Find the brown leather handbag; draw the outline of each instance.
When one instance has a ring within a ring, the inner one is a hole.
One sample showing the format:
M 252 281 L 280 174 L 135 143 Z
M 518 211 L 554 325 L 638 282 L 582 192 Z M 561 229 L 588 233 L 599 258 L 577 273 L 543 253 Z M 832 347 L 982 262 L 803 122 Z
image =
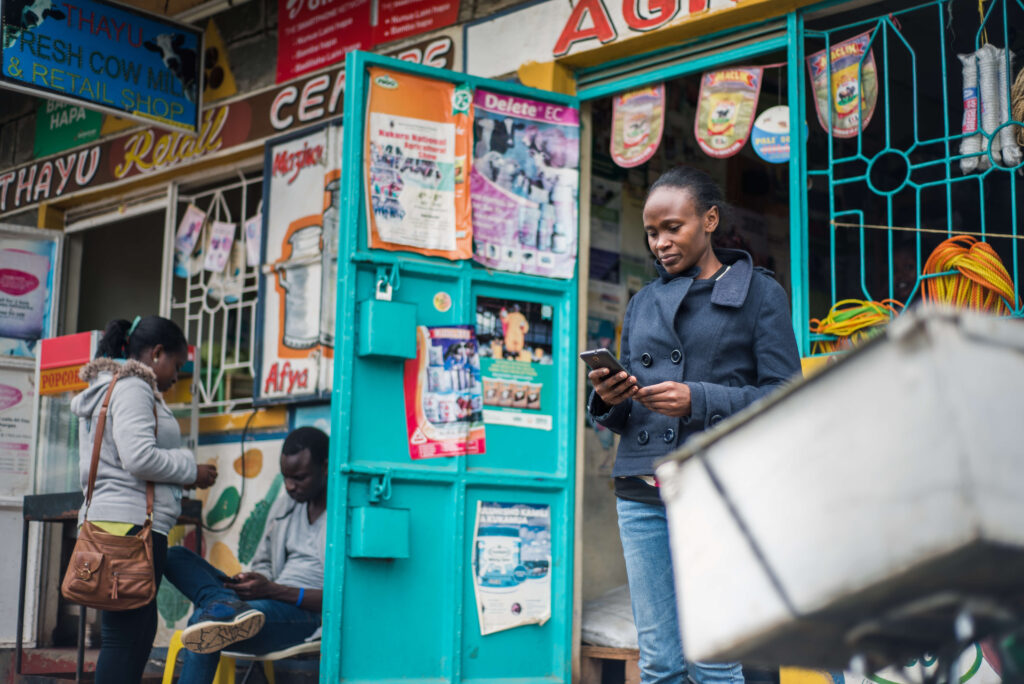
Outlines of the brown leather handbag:
M 107 533 L 87 520 L 95 483 L 110 398 L 118 378 L 115 374 L 104 397 L 96 429 L 86 496 L 84 504 L 86 513 L 61 588 L 62 595 L 68 600 L 78 604 L 106 611 L 121 611 L 141 607 L 152 601 L 157 595 L 153 564 L 151 531 L 154 496 L 154 484 L 147 481 L 146 493 L 147 517 L 141 531 L 134 535 L 119 536 Z

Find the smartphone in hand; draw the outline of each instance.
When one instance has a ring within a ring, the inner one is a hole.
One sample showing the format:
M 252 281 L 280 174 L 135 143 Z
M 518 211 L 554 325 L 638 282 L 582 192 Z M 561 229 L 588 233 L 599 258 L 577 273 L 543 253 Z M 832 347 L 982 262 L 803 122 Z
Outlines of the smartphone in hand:
M 622 366 L 611 352 L 606 347 L 582 352 L 579 355 L 582 361 L 592 370 L 596 370 L 600 368 L 605 368 L 609 370 L 611 375 L 621 372 L 626 372 L 628 377 L 628 371 Z

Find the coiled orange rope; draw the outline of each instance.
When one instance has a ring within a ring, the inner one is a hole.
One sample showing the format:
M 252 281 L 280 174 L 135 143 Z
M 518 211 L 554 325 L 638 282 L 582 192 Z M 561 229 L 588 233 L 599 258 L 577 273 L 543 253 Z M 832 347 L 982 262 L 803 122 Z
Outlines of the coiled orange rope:
M 896 300 L 886 299 L 880 302 L 850 299 L 835 303 L 824 319 L 810 319 L 810 332 L 835 336 L 837 340 L 818 340 L 813 343 L 812 354 L 837 352 L 847 348 L 858 342 L 869 338 L 875 334 L 903 309 L 904 305 Z
M 960 235 L 945 240 L 932 252 L 925 264 L 923 271 L 924 276 L 957 270 L 958 274 L 926 278 L 922 292 L 923 301 L 947 303 L 957 307 L 1002 314 L 1010 314 L 1010 307 L 1017 308 L 1013 281 L 995 250 L 988 244 L 970 236 Z

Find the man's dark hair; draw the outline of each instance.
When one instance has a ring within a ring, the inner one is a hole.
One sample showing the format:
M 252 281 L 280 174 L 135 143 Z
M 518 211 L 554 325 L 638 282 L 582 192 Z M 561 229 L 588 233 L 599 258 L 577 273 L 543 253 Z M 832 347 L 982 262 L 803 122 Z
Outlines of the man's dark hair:
M 319 465 L 326 464 L 328 457 L 329 439 L 327 434 L 321 430 L 313 427 L 300 427 L 291 432 L 285 439 L 282 449 L 282 455 L 288 456 L 296 454 L 307 448 L 314 462 Z

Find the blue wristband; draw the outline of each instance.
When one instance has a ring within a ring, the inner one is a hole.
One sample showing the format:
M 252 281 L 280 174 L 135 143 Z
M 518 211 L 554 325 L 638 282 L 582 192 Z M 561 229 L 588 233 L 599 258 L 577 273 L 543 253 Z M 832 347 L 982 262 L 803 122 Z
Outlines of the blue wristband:
M 294 605 L 300 608 L 304 597 L 304 593 L 305 589 L 304 588 L 300 588 L 298 597 Z

